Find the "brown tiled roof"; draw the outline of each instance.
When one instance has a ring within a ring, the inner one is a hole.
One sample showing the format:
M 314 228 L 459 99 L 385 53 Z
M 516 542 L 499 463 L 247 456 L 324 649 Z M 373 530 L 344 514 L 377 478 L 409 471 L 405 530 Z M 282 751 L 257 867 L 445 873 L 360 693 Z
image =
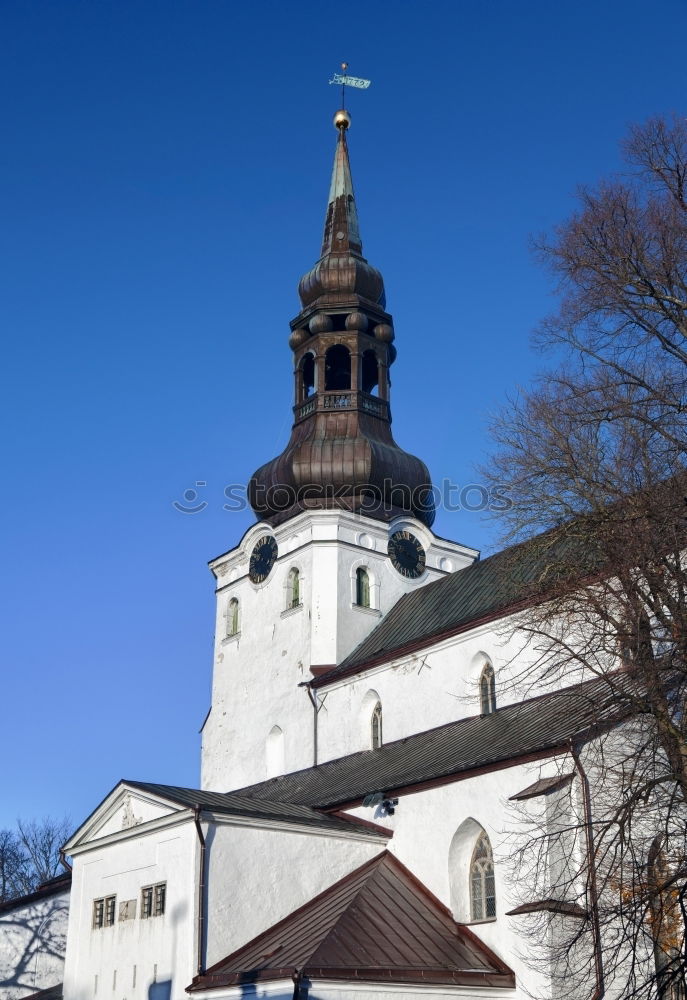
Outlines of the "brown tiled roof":
M 609 676 L 500 708 L 489 715 L 469 717 L 386 744 L 377 749 L 361 751 L 306 769 L 281 776 L 238 790 L 237 794 L 331 809 L 359 802 L 371 792 L 396 792 L 443 781 L 455 781 L 478 773 L 553 754 L 566 749 L 571 740 L 619 720 L 628 712 L 622 697 L 622 680 L 617 676 Z
M 465 986 L 515 987 L 515 975 L 466 928 L 456 923 L 450 912 L 396 858 L 385 852 L 350 874 L 192 981 L 189 993 L 254 982 L 290 978 L 295 973 L 310 979 L 354 979 L 358 982 L 432 983 Z
M 572 566 L 587 573 L 594 571 L 599 561 L 590 554 L 590 545 L 572 533 L 549 531 L 521 544 L 512 546 L 401 597 L 375 629 L 336 667 L 312 680 L 312 687 L 323 687 L 334 680 L 361 672 L 369 667 L 431 644 L 484 622 L 497 619 L 544 593 L 563 576 L 568 577 Z

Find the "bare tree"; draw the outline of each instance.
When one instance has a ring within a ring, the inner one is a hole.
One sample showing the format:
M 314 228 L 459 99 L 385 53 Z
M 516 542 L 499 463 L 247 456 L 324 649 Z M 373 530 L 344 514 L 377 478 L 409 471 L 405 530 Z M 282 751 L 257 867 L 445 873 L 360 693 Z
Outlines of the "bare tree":
M 71 831 L 71 824 L 68 818 L 58 819 L 46 817 L 39 821 L 18 821 L 17 830 L 0 830 L 0 902 L 4 902 L 33 892 L 40 884 L 58 875 L 62 868 L 60 858 L 60 848 L 67 840 Z
M 536 341 L 559 362 L 501 412 L 495 423 L 496 454 L 485 474 L 495 482 L 510 482 L 513 505 L 505 517 L 508 537 L 526 544 L 513 550 L 513 573 L 525 557 L 538 567 L 517 626 L 530 651 L 518 682 L 559 686 L 602 677 L 608 696 L 627 720 L 620 730 L 598 731 L 581 746 L 571 746 L 571 759 L 581 764 L 564 822 L 536 819 L 518 856 L 520 884 L 547 883 L 561 901 L 579 907 L 579 919 L 556 917 L 555 943 L 557 976 L 580 997 L 602 996 L 605 988 L 620 998 L 685 997 L 685 938 L 687 927 L 687 717 L 683 709 L 687 692 L 687 452 L 687 123 L 656 118 L 631 130 L 624 147 L 628 173 L 579 194 L 579 210 L 548 239 L 538 241 L 537 251 L 559 281 L 560 309 L 540 326 Z M 561 853 L 572 861 L 551 884 L 551 858 Z M 591 809 L 580 808 L 579 789 L 587 781 Z M 567 837 L 565 849 L 551 844 Z

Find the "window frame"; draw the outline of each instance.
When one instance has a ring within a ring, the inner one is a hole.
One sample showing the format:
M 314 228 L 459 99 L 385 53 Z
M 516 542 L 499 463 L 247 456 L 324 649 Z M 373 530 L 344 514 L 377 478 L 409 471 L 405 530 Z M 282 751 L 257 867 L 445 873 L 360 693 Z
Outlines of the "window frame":
M 166 908 L 166 892 L 167 882 L 158 882 L 141 887 L 141 919 L 151 919 L 164 915 Z
M 370 748 L 373 750 L 378 749 L 383 746 L 383 714 L 381 701 L 378 700 L 373 708 L 370 719 Z
M 484 715 L 493 714 L 496 710 L 495 679 L 494 669 L 491 663 L 488 661 L 484 664 L 479 681 L 480 714 Z
M 490 840 L 486 831 L 482 830 L 475 842 L 470 861 L 468 878 L 469 884 L 470 906 L 470 922 L 483 922 L 495 920 L 497 916 L 495 873 L 493 854 Z M 475 885 L 476 881 L 479 887 L 479 893 L 475 893 Z M 490 886 L 491 892 L 487 891 Z M 489 912 L 490 907 L 493 912 Z
M 93 930 L 101 930 L 107 927 L 115 926 L 116 920 L 116 894 L 111 894 L 93 899 L 92 910 L 92 922 L 91 926 Z
M 372 598 L 371 594 L 372 584 L 369 571 L 366 566 L 358 566 L 355 571 L 355 603 L 357 607 L 370 609 L 372 606 Z
M 236 636 L 240 633 L 240 603 L 237 597 L 232 597 L 227 604 L 226 621 L 226 638 L 232 638 Z

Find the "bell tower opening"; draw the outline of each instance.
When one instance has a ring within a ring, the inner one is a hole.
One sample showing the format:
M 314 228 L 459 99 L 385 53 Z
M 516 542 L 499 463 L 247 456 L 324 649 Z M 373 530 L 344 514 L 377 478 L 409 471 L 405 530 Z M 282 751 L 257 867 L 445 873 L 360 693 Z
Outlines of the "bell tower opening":
M 300 396 L 302 400 L 306 399 L 314 393 L 315 387 L 315 362 L 314 355 L 309 352 L 303 357 L 300 366 L 300 372 L 301 376 L 300 383 Z
M 349 349 L 341 344 L 335 344 L 327 350 L 325 356 L 325 390 L 339 391 L 351 389 L 351 357 Z
M 379 368 L 376 353 L 372 350 L 367 350 L 363 351 L 362 360 L 361 387 L 364 392 L 371 394 L 378 395 L 379 381 Z

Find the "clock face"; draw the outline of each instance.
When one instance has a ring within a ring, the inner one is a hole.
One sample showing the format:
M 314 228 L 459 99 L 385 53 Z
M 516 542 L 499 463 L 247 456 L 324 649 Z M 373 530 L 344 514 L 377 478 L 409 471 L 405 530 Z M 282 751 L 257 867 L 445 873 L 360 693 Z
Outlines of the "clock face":
M 272 536 L 266 535 L 258 539 L 251 553 L 249 567 L 249 574 L 250 580 L 254 583 L 261 583 L 267 578 L 277 557 L 278 551 L 276 540 Z
M 388 552 L 393 566 L 400 574 L 408 578 L 418 578 L 425 571 L 425 552 L 419 540 L 412 534 L 404 529 L 394 533 L 390 538 L 388 544 Z

